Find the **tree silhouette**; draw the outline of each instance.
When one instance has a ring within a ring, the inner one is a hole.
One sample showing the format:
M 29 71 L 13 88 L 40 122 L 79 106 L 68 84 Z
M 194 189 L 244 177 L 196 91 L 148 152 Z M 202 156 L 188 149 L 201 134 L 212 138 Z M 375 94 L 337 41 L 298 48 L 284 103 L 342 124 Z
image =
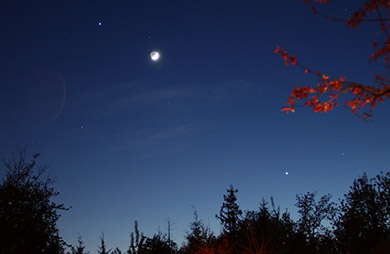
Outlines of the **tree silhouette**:
M 101 238 L 100 236 L 101 243 L 98 247 L 98 254 L 110 254 L 111 250 L 110 248 L 110 250 L 106 250 L 106 246 L 104 238 L 104 234 L 103 232 Z
M 293 239 L 293 224 L 287 211 L 281 214 L 279 207 L 276 207 L 272 197 L 271 198 L 271 210 L 268 206 L 268 202 L 263 199 L 261 203 L 258 211 L 247 211 L 244 218 L 240 223 L 239 236 L 239 253 L 287 253 L 290 249 L 290 244 Z
M 388 212 L 390 208 L 388 201 L 389 199 L 388 192 L 390 189 L 390 172 L 385 175 L 382 173 L 375 178 L 369 180 L 366 174 L 354 181 L 350 189 L 349 193 L 345 195 L 345 200 L 342 200 L 340 206 L 341 213 L 336 225 L 338 226 L 335 231 L 341 251 L 353 253 L 368 253 L 377 246 L 389 241 L 390 237 L 390 215 Z
M 112 254 L 122 254 L 121 250 L 119 248 L 115 248 L 111 253 Z
M 215 238 L 209 227 L 204 225 L 203 221 L 199 218 L 197 213 L 195 209 L 194 214 L 194 221 L 190 225 L 190 231 L 186 235 L 187 244 L 181 248 L 181 251 L 186 254 L 209 253 L 214 249 Z
M 174 254 L 177 249 L 177 248 L 176 244 L 172 241 L 167 239 L 167 237 L 161 233 L 156 233 L 158 234 L 154 234 L 152 238 L 146 238 L 144 245 L 142 249 L 142 254 Z
M 37 166 L 36 161 L 40 154 L 35 154 L 30 162 L 27 162 L 25 158 L 25 150 L 21 149 L 16 156 L 12 154 L 11 159 L 4 161 L 4 165 L 6 170 L 6 176 L 0 184 L 0 254 L 9 254 L 28 253 L 35 254 L 64 253 L 65 243 L 59 235 L 58 229 L 56 223 L 60 216 L 57 212 L 59 210 L 67 210 L 63 204 L 57 204 L 50 199 L 60 194 L 50 186 L 53 182 L 52 178 L 43 176 L 47 166 Z
M 315 198 L 317 194 L 316 192 L 309 193 L 309 192 L 303 195 L 296 195 L 297 200 L 296 207 L 298 208 L 298 212 L 300 216 L 297 224 L 297 228 L 298 234 L 302 234 L 304 238 L 306 244 L 308 248 L 317 253 L 319 253 L 320 249 L 322 243 L 326 243 L 327 251 L 329 254 L 334 249 L 332 244 L 332 239 L 330 239 L 330 229 L 323 224 L 324 220 L 332 221 L 335 216 L 337 212 L 336 205 L 334 202 L 330 202 L 331 196 L 330 194 L 322 196 L 318 202 L 316 202 Z M 323 249 L 326 246 L 322 246 Z
M 134 223 L 134 232 L 131 232 L 130 237 L 130 244 L 129 248 L 127 252 L 129 254 L 139 254 L 143 253 L 144 243 L 146 239 L 142 232 L 141 234 L 138 229 L 138 223 L 136 220 Z
M 224 231 L 228 234 L 234 234 L 238 229 L 239 221 L 241 217 L 242 213 L 242 212 L 239 208 L 238 204 L 236 203 L 237 199 L 235 195 L 238 191 L 237 189 L 234 189 L 233 185 L 230 185 L 228 190 L 227 188 L 228 195 L 224 195 L 224 201 L 221 207 L 219 215 L 216 215 L 216 218 L 219 219 Z
M 81 235 L 79 235 L 78 238 L 78 245 L 76 246 L 77 247 L 71 246 L 71 254 L 89 254 L 89 251 L 85 251 L 86 246 L 85 246 Z
M 130 244 L 129 248 L 127 252 L 129 254 L 158 254 L 156 253 L 165 254 L 170 254 L 175 253 L 177 249 L 177 244 L 170 240 L 170 236 L 162 234 L 161 232 L 154 234 L 152 238 L 147 237 L 140 233 L 138 227 L 138 223 L 136 220 L 134 223 L 134 232 L 131 232 L 130 237 Z
M 362 22 L 376 22 L 379 26 L 379 41 L 373 40 L 372 44 L 374 51 L 369 57 L 369 61 L 383 61 L 383 66 L 384 70 L 379 73 L 374 74 L 375 81 L 373 85 L 364 85 L 357 82 L 350 81 L 343 77 L 335 78 L 327 75 L 319 71 L 313 70 L 298 62 L 295 55 L 288 54 L 286 50 L 278 46 L 274 51 L 277 54 L 284 60 L 285 65 L 290 65 L 297 66 L 305 70 L 306 74 L 313 74 L 318 76 L 319 82 L 314 86 L 299 86 L 292 90 L 288 99 L 287 106 L 281 109 L 287 113 L 295 111 L 295 105 L 297 100 L 304 100 L 304 106 L 312 107 L 314 112 L 326 112 L 331 110 L 338 105 L 336 102 L 339 97 L 344 95 L 350 98 L 345 101 L 345 105 L 350 108 L 351 112 L 355 114 L 359 111 L 366 107 L 360 117 L 365 118 L 372 116 L 372 111 L 377 104 L 385 99 L 390 98 L 390 34 L 388 28 L 389 24 L 390 0 L 369 0 L 360 8 L 354 12 L 350 18 L 346 19 L 335 18 L 321 13 L 312 7 L 313 13 L 331 20 L 345 22 L 349 28 L 354 29 Z M 313 0 L 316 2 L 328 4 L 329 0 Z M 306 3 L 310 3 L 310 0 L 305 0 Z

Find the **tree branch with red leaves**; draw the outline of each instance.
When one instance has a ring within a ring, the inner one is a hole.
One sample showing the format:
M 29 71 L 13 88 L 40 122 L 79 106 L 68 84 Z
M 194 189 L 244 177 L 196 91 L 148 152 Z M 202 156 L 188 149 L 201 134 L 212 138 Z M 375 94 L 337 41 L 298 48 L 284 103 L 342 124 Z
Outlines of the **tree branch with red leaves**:
M 358 115 L 364 119 L 372 116 L 372 111 L 377 104 L 385 99 L 390 98 L 390 80 L 388 77 L 390 74 L 390 37 L 388 28 L 390 24 L 390 0 L 368 0 L 363 7 L 355 11 L 350 18 L 346 19 L 335 18 L 321 13 L 312 7 L 313 13 L 334 21 L 345 22 L 349 28 L 354 29 L 362 22 L 375 22 L 379 24 L 380 28 L 380 34 L 384 36 L 383 42 L 373 41 L 372 45 L 375 50 L 369 57 L 369 61 L 374 61 L 383 60 L 383 65 L 386 71 L 380 74 L 374 74 L 375 81 L 372 86 L 364 85 L 355 82 L 347 81 L 345 77 L 331 78 L 323 73 L 311 69 L 297 62 L 296 56 L 288 54 L 286 50 L 278 46 L 273 52 L 277 54 L 282 58 L 286 66 L 290 64 L 304 69 L 305 73 L 314 75 L 318 77 L 318 83 L 314 86 L 299 86 L 292 90 L 287 101 L 287 106 L 282 108 L 285 113 L 295 112 L 295 105 L 298 100 L 304 101 L 303 105 L 312 107 L 313 111 L 326 113 L 339 105 L 335 102 L 342 96 L 349 97 L 345 101 L 345 105 L 350 108 L 352 114 L 363 113 Z M 316 2 L 328 4 L 329 0 L 312 0 Z M 372 14 L 377 16 L 374 18 L 366 18 Z M 304 0 L 308 5 L 311 0 Z M 382 15 L 382 11 L 387 14 Z

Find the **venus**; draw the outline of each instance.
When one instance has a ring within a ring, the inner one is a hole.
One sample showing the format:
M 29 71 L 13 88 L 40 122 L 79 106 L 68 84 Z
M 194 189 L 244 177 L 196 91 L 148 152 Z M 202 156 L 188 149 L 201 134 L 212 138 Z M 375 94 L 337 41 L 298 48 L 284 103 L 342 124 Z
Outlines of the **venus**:
M 152 61 L 156 61 L 159 60 L 160 56 L 159 52 L 155 51 L 152 51 L 150 55 L 150 56 L 152 60 Z

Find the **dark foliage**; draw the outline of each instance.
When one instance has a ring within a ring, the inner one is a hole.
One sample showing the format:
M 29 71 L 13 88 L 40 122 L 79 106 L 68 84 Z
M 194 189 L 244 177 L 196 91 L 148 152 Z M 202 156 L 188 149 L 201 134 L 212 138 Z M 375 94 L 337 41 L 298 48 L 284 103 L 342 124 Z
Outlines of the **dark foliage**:
M 190 225 L 190 230 L 186 236 L 187 244 L 181 248 L 181 252 L 187 254 L 207 253 L 214 248 L 215 243 L 216 239 L 209 227 L 205 226 L 202 220 L 200 220 L 196 211 L 194 211 L 194 221 Z
M 177 249 L 177 245 L 167 237 L 161 233 L 156 234 L 151 238 L 144 236 L 143 233 L 140 233 L 138 227 L 138 223 L 139 222 L 135 221 L 134 226 L 134 231 L 130 235 L 130 244 L 129 248 L 127 252 L 129 254 L 169 254 L 175 253 Z
M 270 207 L 264 198 L 258 211 L 246 211 L 243 217 L 236 201 L 237 190 L 230 186 L 228 190 L 228 195 L 224 195 L 224 200 L 218 218 L 223 226 L 223 232 L 218 236 L 213 236 L 194 212 L 194 221 L 190 226 L 190 231 L 186 237 L 187 241 L 178 252 L 181 253 L 239 254 L 254 253 L 295 254 L 318 254 L 347 253 L 351 254 L 390 253 L 390 172 L 385 174 L 381 173 L 374 178 L 368 179 L 366 174 L 354 181 L 349 192 L 338 206 L 331 200 L 331 195 L 325 195 L 316 200 L 316 192 L 297 195 L 297 204 L 299 217 L 297 222 L 292 221 L 288 212 L 281 213 L 279 207 L 276 207 L 271 197 Z
M 354 181 L 350 189 L 349 193 L 345 195 L 345 199 L 340 202 L 341 213 L 337 221 L 335 233 L 336 234 L 340 250 L 345 253 L 364 253 L 377 252 L 381 249 L 385 249 L 390 250 L 389 246 L 390 232 L 390 215 L 389 211 L 390 207 L 390 198 L 389 194 L 390 186 L 390 172 L 384 175 L 382 173 L 375 178 L 369 179 L 366 174 Z
M 112 254 L 122 254 L 121 250 L 119 248 L 115 248 L 111 253 Z
M 296 206 L 300 215 L 300 217 L 297 223 L 297 233 L 303 242 L 299 242 L 304 246 L 305 250 L 315 253 L 332 253 L 336 251 L 332 235 L 329 227 L 324 226 L 323 221 L 328 221 L 330 225 L 337 212 L 336 204 L 330 201 L 331 195 L 323 195 L 317 203 L 315 199 L 316 192 L 310 193 L 309 192 L 303 195 L 297 195 L 297 201 Z
M 247 211 L 244 219 L 240 222 L 239 241 L 238 247 L 235 252 L 238 253 L 288 253 L 289 248 L 289 244 L 293 239 L 293 230 L 294 224 L 291 220 L 287 211 L 281 214 L 280 209 L 276 207 L 272 197 L 271 200 L 271 208 L 268 207 L 268 203 L 263 199 L 258 211 Z
M 166 236 L 160 233 L 156 234 L 151 238 L 147 238 L 142 249 L 142 254 L 174 254 L 177 248 L 176 244 L 172 241 L 168 240 Z
M 130 244 L 129 248 L 127 252 L 129 254 L 141 254 L 143 250 L 144 243 L 146 239 L 146 238 L 143 234 L 139 232 L 138 227 L 138 223 L 136 220 L 134 223 L 134 232 L 131 232 L 130 237 Z
M 71 254 L 89 254 L 89 252 L 87 251 L 85 251 L 86 246 L 85 246 L 81 235 L 79 235 L 78 238 L 78 245 L 76 246 L 71 246 Z
M 224 201 L 221 207 L 219 215 L 216 215 L 216 218 L 220 220 L 220 222 L 223 227 L 224 231 L 228 234 L 233 234 L 238 231 L 239 222 L 242 214 L 242 212 L 236 202 L 237 200 L 235 193 L 239 192 L 238 191 L 237 189 L 234 189 L 233 185 L 230 185 L 228 190 L 227 188 L 228 195 L 224 195 Z
M 58 210 L 66 210 L 63 205 L 54 203 L 51 199 L 59 194 L 50 186 L 54 180 L 48 177 L 43 177 L 46 167 L 40 167 L 35 165 L 39 154 L 35 154 L 30 162 L 26 162 L 24 150 L 19 150 L 17 155 L 12 155 L 11 159 L 4 161 L 4 165 L 7 172 L 5 179 L 1 182 L 0 189 L 0 254 L 20 254 L 18 253 L 41 254 L 64 253 L 65 243 L 59 235 L 56 223 L 59 218 Z
M 107 249 L 104 238 L 104 234 L 103 232 L 101 238 L 100 236 L 101 243 L 98 247 L 98 254 L 109 254 L 111 253 L 111 249 L 109 250 L 107 250 Z

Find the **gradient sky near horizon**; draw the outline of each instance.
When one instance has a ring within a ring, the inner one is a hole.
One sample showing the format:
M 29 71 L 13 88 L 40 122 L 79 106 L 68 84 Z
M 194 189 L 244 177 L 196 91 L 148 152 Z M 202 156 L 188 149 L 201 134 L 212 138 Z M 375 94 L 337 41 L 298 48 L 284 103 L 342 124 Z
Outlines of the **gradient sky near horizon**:
M 381 65 L 368 62 L 372 42 L 378 29 L 376 24 L 363 24 L 355 30 L 348 29 L 346 24 L 329 21 L 312 14 L 309 6 L 297 0 L 227 0 L 223 1 L 185 0 L 151 1 L 147 0 L 89 1 L 4 1 L 0 10 L 1 51 L 0 86 L 0 156 L 7 159 L 18 148 L 27 146 L 28 154 L 40 153 L 40 163 L 49 165 L 50 173 L 58 177 L 54 187 L 62 194 L 55 200 L 73 208 L 63 213 L 58 223 L 61 234 L 68 243 L 76 244 L 78 234 L 82 235 L 88 250 L 95 254 L 103 230 L 108 248 L 118 247 L 123 251 L 127 250 L 134 221 L 138 220 L 140 230 L 150 237 L 159 230 L 166 233 L 168 218 L 172 223 L 172 237 L 180 245 L 193 218 L 194 206 L 202 219 L 218 235 L 220 227 L 215 217 L 223 201 L 223 195 L 231 183 L 238 189 L 238 203 L 243 210 L 256 210 L 262 198 L 273 197 L 282 210 L 287 208 L 296 219 L 295 194 L 317 191 L 319 195 L 331 193 L 335 201 L 347 192 L 351 183 L 365 171 L 370 176 L 390 170 L 389 101 L 376 106 L 373 120 L 362 121 L 342 106 L 327 114 L 317 114 L 306 108 L 299 108 L 295 114 L 284 114 L 279 110 L 284 106 L 291 89 L 297 85 L 316 84 L 316 79 L 297 68 L 284 66 L 283 61 L 272 51 L 279 45 L 296 55 L 299 62 L 335 77 L 346 76 L 348 80 L 369 84 L 373 83 L 373 74 L 381 70 Z M 347 17 L 364 2 L 356 0 L 332 1 L 329 6 L 318 5 L 318 9 L 338 17 Z M 150 60 L 150 52 L 158 50 L 162 57 L 157 63 Z

